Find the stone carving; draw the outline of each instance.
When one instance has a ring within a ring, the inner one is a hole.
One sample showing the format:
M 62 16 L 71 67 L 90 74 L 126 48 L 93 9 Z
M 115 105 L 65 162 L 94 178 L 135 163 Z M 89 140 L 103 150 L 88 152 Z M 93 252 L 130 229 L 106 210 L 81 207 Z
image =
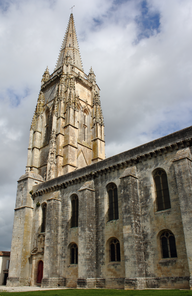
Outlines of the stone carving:
M 101 105 L 100 101 L 100 97 L 98 92 L 96 91 L 93 98 L 93 106 L 98 105 L 100 106 Z
M 65 57 L 65 63 L 67 66 L 71 64 L 72 64 L 72 58 L 69 53 L 68 51 L 67 54 Z
M 53 129 L 50 142 L 50 146 L 48 158 L 47 167 L 47 176 L 46 180 L 49 180 L 55 177 L 56 163 L 56 134 L 54 130 Z
M 70 109 L 68 108 L 74 108 L 72 109 L 77 110 L 77 107 L 79 99 L 76 95 L 75 90 L 75 77 L 67 75 L 65 82 L 66 99 L 66 110 Z
M 49 70 L 48 67 L 47 67 L 42 77 L 41 84 L 42 85 L 49 80 L 50 76 Z
M 39 233 L 41 234 L 37 234 L 36 243 L 36 245 L 31 252 L 31 255 L 44 254 L 45 237 L 45 234 Z
M 37 123 L 36 125 L 37 121 L 36 114 L 34 113 L 31 125 L 31 128 L 34 132 L 36 128 Z
M 76 111 L 78 111 L 79 107 L 78 109 L 79 105 L 79 96 L 75 96 L 74 100 L 73 101 L 73 109 Z
M 56 117 L 58 117 L 59 103 L 59 99 L 58 97 L 55 101 L 54 109 L 54 113 Z
M 100 98 L 99 93 L 96 91 L 93 98 L 93 111 L 94 109 L 93 116 L 93 126 L 97 123 L 98 123 L 102 126 L 104 126 L 104 120 L 101 107 Z
M 36 112 L 37 115 L 38 116 L 43 113 L 44 109 L 45 99 L 44 95 L 42 91 L 40 91 L 40 92 L 37 104 L 36 110 L 35 114 Z
M 32 121 L 31 128 L 31 129 L 35 131 L 37 128 L 38 117 L 43 113 L 44 109 L 45 102 L 45 98 L 43 93 L 44 92 L 40 91 L 36 107 Z
M 92 68 L 92 66 L 88 75 L 88 81 L 92 83 L 96 82 L 96 76 Z

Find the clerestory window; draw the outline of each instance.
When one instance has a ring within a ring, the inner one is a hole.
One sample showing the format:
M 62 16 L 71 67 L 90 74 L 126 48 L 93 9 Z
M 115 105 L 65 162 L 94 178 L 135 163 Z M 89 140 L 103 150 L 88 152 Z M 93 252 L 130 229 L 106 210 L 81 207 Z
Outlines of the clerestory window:
M 157 169 L 154 173 L 153 177 L 154 177 L 155 186 L 156 192 L 156 197 L 157 211 L 159 211 L 171 208 L 169 192 L 167 178 L 166 172 L 162 169 Z
M 41 232 L 45 232 L 46 226 L 46 221 L 47 209 L 47 205 L 45 202 L 42 206 L 42 221 L 41 228 Z
M 73 195 L 71 199 L 71 210 L 72 208 L 71 213 L 71 228 L 74 227 L 78 227 L 78 197 L 77 195 Z
M 108 215 L 108 219 L 109 221 L 113 220 L 117 220 L 119 218 L 118 209 L 118 201 L 117 186 L 113 183 L 111 183 L 107 185 L 108 199 L 109 206 Z

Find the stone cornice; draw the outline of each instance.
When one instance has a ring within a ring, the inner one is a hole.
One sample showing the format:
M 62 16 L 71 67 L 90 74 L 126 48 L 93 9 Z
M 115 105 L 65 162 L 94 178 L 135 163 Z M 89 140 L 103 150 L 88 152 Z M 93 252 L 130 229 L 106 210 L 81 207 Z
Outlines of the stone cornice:
M 97 137 L 93 139 L 92 138 L 92 142 L 99 140 L 104 143 L 106 142 L 102 139 L 98 137 Z
M 187 157 L 183 157 L 183 158 L 174 159 L 173 162 L 173 163 L 176 162 L 183 160 L 187 160 L 186 159 L 191 162 L 192 162 L 192 160 L 191 159 Z
M 64 148 L 68 146 L 72 147 L 76 149 L 78 149 L 77 146 L 74 145 L 70 143 L 63 145 L 63 149 Z
M 48 81 L 44 83 L 41 87 L 41 90 L 45 89 L 48 85 L 52 84 L 62 73 L 62 67 L 59 68 L 55 71 L 53 72 Z
M 19 178 L 18 182 L 20 182 L 26 179 L 31 179 L 42 182 L 44 181 L 43 177 L 41 175 L 37 174 L 32 171 L 28 172 L 27 172 Z
M 186 129 L 175 133 L 154 141 L 150 142 L 146 144 L 127 151 L 104 160 L 74 171 L 65 175 L 56 178 L 35 186 L 34 189 L 33 198 L 39 195 L 49 192 L 66 188 L 74 184 L 80 183 L 92 180 L 97 177 L 103 175 L 107 174 L 113 171 L 122 169 L 130 167 L 137 164 L 159 156 L 164 155 L 170 152 L 185 148 L 191 146 L 192 142 L 192 126 Z M 185 137 L 186 133 L 190 134 L 190 137 Z M 164 143 L 164 146 L 159 147 L 159 145 Z M 174 142 L 175 138 L 178 140 Z M 184 138 L 180 140 L 179 138 Z
M 31 209 L 35 209 L 33 207 L 27 206 L 23 206 L 13 209 L 16 211 L 22 209 L 28 208 Z
M 78 129 L 78 127 L 75 127 L 77 126 L 70 124 L 72 123 L 69 123 L 67 124 L 63 127 L 64 129 L 70 126 L 76 129 Z
M 76 73 L 74 74 L 73 72 L 73 74 L 76 78 L 80 84 L 88 88 L 89 88 L 90 91 L 92 87 L 92 85 L 88 80 L 81 76 Z

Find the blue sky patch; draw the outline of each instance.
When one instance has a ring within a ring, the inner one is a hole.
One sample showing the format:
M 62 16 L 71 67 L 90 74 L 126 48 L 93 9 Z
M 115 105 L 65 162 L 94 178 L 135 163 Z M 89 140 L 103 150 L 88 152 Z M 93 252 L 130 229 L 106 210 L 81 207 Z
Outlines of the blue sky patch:
M 98 26 L 102 25 L 103 21 L 102 22 L 101 18 L 93 18 L 94 26 L 94 27 L 98 27 Z
M 113 4 L 118 5 L 120 5 L 129 1 L 131 0 L 114 0 L 113 3 Z
M 13 89 L 9 88 L 8 90 L 7 88 L 7 95 L 9 98 L 10 99 L 11 107 L 15 108 L 19 106 L 22 99 L 29 95 L 29 89 L 27 88 L 22 92 L 24 93 L 16 93 Z
M 0 0 L 0 10 L 3 10 L 1 11 L 6 12 L 8 9 L 10 5 L 10 1 L 6 0 Z
M 154 33 L 159 33 L 160 31 L 160 13 L 156 12 L 151 12 L 149 8 L 148 4 L 146 0 L 145 0 L 141 2 L 140 7 L 140 15 L 135 18 L 135 20 L 138 26 L 139 32 L 138 36 L 137 37 L 137 44 L 141 39 L 145 38 L 149 38 L 149 37 L 154 35 Z

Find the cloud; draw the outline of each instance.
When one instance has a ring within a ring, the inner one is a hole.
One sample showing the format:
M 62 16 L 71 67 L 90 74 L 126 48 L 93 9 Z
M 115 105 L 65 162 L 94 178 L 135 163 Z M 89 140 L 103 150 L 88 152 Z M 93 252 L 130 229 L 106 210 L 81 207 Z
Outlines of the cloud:
M 192 111 L 191 103 L 192 91 L 192 61 L 191 56 L 192 40 L 191 36 L 192 26 L 192 5 L 191 0 L 147 0 L 143 1 L 139 0 L 99 0 L 85 1 L 57 0 L 53 1 L 41 0 L 37 1 L 27 0 L 0 1 L 0 58 L 1 62 L 0 75 L 0 164 L 0 227 L 1 241 L 0 250 L 10 249 L 13 215 L 16 194 L 17 180 L 24 172 L 27 159 L 27 150 L 30 126 L 40 87 L 41 77 L 46 67 L 53 72 L 68 22 L 71 7 L 75 4 L 74 13 L 76 28 L 85 72 L 88 73 L 91 65 L 96 75 L 98 84 L 101 89 L 101 101 L 105 123 L 106 147 L 106 155 L 111 156 L 167 134 L 191 125 Z

